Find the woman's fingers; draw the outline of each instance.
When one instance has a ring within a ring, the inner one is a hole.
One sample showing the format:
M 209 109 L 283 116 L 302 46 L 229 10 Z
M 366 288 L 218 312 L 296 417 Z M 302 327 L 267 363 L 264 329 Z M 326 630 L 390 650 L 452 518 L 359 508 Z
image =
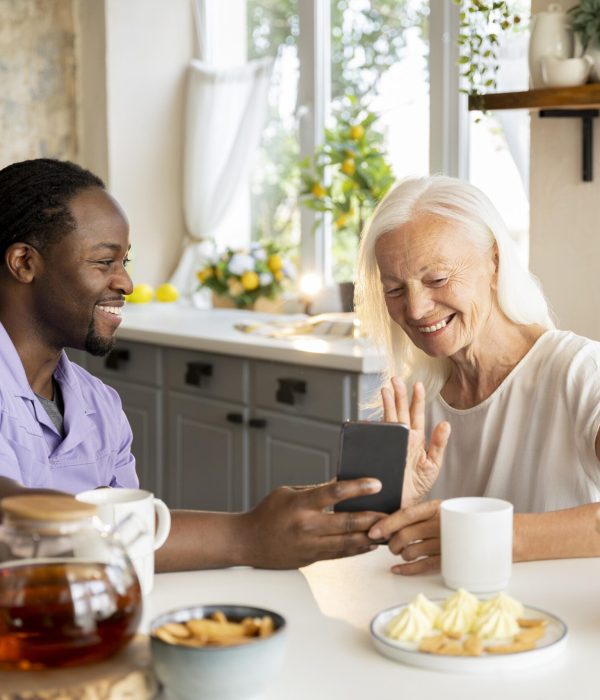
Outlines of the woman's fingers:
M 391 389 L 384 387 L 381 389 L 381 393 L 383 408 L 383 418 L 384 422 L 397 422 L 398 420 L 396 408 L 396 403 L 394 395 Z
M 423 384 L 420 382 L 416 382 L 413 388 L 413 392 L 410 407 L 410 425 L 413 430 L 420 431 L 424 431 L 425 427 L 425 419 L 424 415 L 425 411 L 425 390 Z
M 392 377 L 391 381 L 394 393 L 396 407 L 397 419 L 400 422 L 406 424 L 410 429 L 411 425 L 409 407 L 407 389 L 405 383 L 397 377 Z
M 405 562 L 414 561 L 425 556 L 435 556 L 440 555 L 441 543 L 438 532 L 438 536 L 434 538 L 414 542 L 405 547 L 399 554 Z
M 450 423 L 444 421 L 435 426 L 431 436 L 431 439 L 427 455 L 430 460 L 440 468 L 443 462 L 444 451 L 445 451 L 451 431 Z
M 413 562 L 395 565 L 391 569 L 392 573 L 403 575 L 415 575 L 440 570 L 441 558 L 440 556 L 428 556 Z
M 439 509 L 440 500 L 426 502 L 408 507 L 383 518 L 369 531 L 369 537 L 375 540 L 388 539 L 395 533 L 413 524 L 425 521 L 434 516 L 438 513 Z

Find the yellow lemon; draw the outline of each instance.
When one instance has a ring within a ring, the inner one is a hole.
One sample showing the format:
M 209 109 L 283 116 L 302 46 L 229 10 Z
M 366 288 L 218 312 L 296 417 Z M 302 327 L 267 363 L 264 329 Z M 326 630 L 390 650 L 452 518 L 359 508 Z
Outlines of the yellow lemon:
M 359 140 L 364 136 L 365 130 L 363 126 L 361 125 L 356 125 L 350 128 L 350 135 L 351 139 L 355 140 Z
M 283 266 L 283 262 L 280 255 L 276 254 L 273 254 L 268 258 L 267 265 L 272 272 L 275 272 L 282 269 Z
M 281 269 L 273 272 L 273 274 L 274 278 L 278 281 L 282 281 L 284 277 L 284 274 L 282 270 Z
M 153 300 L 154 291 L 151 285 L 143 283 L 135 285 L 131 294 L 125 296 L 126 302 L 137 303 L 147 303 Z
M 242 274 L 241 281 L 243 287 L 245 291 L 250 291 L 254 290 L 258 288 L 260 284 L 260 280 L 258 275 L 253 271 L 247 271 Z
M 312 186 L 311 191 L 314 196 L 318 198 L 322 198 L 326 195 L 326 190 L 321 184 L 317 182 Z
M 347 213 L 342 213 L 336 220 L 335 222 L 336 228 L 340 229 L 344 228 L 347 224 L 349 219 L 349 214 Z
M 346 158 L 341 165 L 341 169 L 346 175 L 350 176 L 354 174 L 356 169 L 356 165 L 353 158 Z
M 168 283 L 163 283 L 157 288 L 155 296 L 156 300 L 160 302 L 175 302 L 179 297 L 179 292 L 177 288 L 172 284 Z

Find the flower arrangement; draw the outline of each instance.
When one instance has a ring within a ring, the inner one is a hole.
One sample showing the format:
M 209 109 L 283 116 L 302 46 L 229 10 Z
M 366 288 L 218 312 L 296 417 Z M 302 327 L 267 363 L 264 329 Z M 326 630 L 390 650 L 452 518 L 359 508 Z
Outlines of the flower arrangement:
M 294 268 L 278 245 L 273 241 L 251 243 L 248 249 L 234 249 L 227 247 L 223 253 L 207 261 L 206 265 L 197 272 L 200 288 L 208 288 L 217 296 L 230 300 L 238 308 L 250 308 L 262 296 L 273 300 L 279 296 L 286 282 L 294 278 Z
M 351 269 L 359 239 L 365 221 L 372 213 L 376 205 L 393 183 L 394 177 L 384 151 L 383 135 L 376 127 L 377 116 L 354 100 L 337 115 L 334 128 L 325 130 L 325 139 L 312 160 L 306 158 L 301 164 L 302 189 L 300 195 L 301 201 L 305 206 L 322 214 L 330 213 L 335 231 L 334 254 L 340 268 L 345 261 Z M 351 276 L 352 270 L 343 270 Z

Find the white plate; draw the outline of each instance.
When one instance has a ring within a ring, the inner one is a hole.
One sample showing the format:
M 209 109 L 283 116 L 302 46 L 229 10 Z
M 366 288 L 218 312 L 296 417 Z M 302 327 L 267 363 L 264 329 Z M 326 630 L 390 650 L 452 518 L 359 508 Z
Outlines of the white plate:
M 506 654 L 486 654 L 476 657 L 449 656 L 420 652 L 417 643 L 394 640 L 386 636 L 385 630 L 390 620 L 401 612 L 408 604 L 404 604 L 380 612 L 372 619 L 370 627 L 371 635 L 375 646 L 380 653 L 394 660 L 424 668 L 461 673 L 481 673 L 498 670 L 525 668 L 550 661 L 563 650 L 567 640 L 567 626 L 558 618 L 542 610 L 526 606 L 523 617 L 547 620 L 544 637 L 538 640 L 535 650 Z M 444 602 L 437 599 L 437 603 Z

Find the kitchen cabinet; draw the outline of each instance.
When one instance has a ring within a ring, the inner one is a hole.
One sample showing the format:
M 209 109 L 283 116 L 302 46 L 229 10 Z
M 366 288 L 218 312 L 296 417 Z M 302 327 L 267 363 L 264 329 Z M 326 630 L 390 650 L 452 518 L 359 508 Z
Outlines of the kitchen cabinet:
M 256 503 L 276 487 L 284 485 L 301 485 L 321 483 L 329 479 L 335 474 L 339 437 L 339 422 L 328 424 L 293 416 L 282 415 L 277 413 L 257 410 L 250 422 L 250 438 L 251 462 L 254 466 L 251 476 L 250 491 L 252 503 Z
M 169 391 L 166 405 L 167 435 L 164 466 L 165 500 L 171 507 L 210 510 L 238 511 L 247 508 L 248 480 L 248 460 L 247 437 L 237 424 L 228 421 L 228 416 L 243 414 L 244 409 L 238 405 Z
M 119 340 L 107 358 L 84 358 L 87 368 L 119 392 L 134 433 L 133 449 L 137 461 L 141 486 L 152 490 L 172 507 L 235 511 L 248 509 L 278 485 L 299 485 L 323 482 L 335 475 L 340 425 L 344 420 L 366 417 L 360 405 L 379 382 L 377 375 L 281 362 L 271 362 L 216 353 Z

